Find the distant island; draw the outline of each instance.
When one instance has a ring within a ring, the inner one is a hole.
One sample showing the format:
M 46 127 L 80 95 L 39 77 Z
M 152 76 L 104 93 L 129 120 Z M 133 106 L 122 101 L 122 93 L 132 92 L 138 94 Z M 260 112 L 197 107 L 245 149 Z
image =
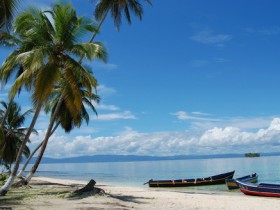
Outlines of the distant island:
M 247 155 L 246 154 L 258 154 L 256 155 L 249 155 L 248 157 L 258 157 L 263 156 L 261 157 L 274 156 L 280 156 L 280 152 L 273 152 L 271 153 L 258 153 L 247 153 L 244 155 L 244 153 L 236 154 L 223 154 L 201 155 L 188 155 L 166 156 L 149 156 L 127 155 L 103 155 L 81 156 L 77 157 L 57 158 L 43 157 L 42 159 L 42 163 L 46 164 L 59 163 L 81 163 L 102 162 L 125 162 L 148 161 L 154 161 L 177 160 L 205 159 L 228 158 L 238 158 L 247 157 Z M 36 157 L 29 162 L 34 163 L 35 161 Z M 24 156 L 23 158 L 23 162 L 25 161 Z
M 260 153 L 245 153 L 245 157 L 260 157 Z

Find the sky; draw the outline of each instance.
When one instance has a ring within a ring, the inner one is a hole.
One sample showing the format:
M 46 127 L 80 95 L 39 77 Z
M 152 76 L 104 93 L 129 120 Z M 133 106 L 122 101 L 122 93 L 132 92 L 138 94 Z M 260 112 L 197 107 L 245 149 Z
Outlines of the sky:
M 102 154 L 165 156 L 176 155 L 218 154 L 256 152 L 276 152 L 280 151 L 280 47 L 280 16 L 279 12 L 280 2 L 276 0 L 238 0 L 234 1 L 214 0 L 210 1 L 204 0 L 153 0 L 152 6 L 142 1 L 144 12 L 142 21 L 133 17 L 131 26 L 123 19 L 121 27 L 118 32 L 110 17 L 106 19 L 96 40 L 104 43 L 109 54 L 107 64 L 96 61 L 84 63 L 90 66 L 99 84 L 98 93 L 101 98 L 100 104 L 95 104 L 99 117 L 89 111 L 91 118 L 90 123 L 74 130 L 68 135 L 59 129 L 51 138 L 44 156 L 58 158 Z M 36 127 L 40 135 L 31 137 L 30 149 L 34 148 L 42 140 L 50 118 L 42 112 Z M 74 0 L 65 2 L 72 2 L 79 15 L 93 18 L 94 2 L 86 0 Z M 55 1 L 49 0 L 23 0 L 21 8 L 31 5 L 47 9 Z M 31 107 L 28 93 L 23 92 L 17 100 L 25 110 Z M 2 63 L 11 50 L 1 47 L 0 62 Z M 0 91 L 1 100 L 6 98 L 10 84 Z

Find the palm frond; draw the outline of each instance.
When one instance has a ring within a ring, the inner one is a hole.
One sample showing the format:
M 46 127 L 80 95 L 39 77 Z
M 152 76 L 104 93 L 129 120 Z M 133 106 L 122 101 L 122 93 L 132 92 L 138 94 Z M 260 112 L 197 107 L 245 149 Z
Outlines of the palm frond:
M 10 29 L 12 25 L 12 21 L 19 2 L 18 0 L 4 0 L 0 1 L 0 23 L 1 27 L 2 27 L 6 25 L 7 29 Z

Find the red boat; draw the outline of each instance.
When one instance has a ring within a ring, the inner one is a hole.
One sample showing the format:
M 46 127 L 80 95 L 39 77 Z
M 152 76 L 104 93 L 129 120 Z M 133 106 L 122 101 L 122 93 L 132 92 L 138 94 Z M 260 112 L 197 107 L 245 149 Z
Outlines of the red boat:
M 263 196 L 270 197 L 280 197 L 280 185 L 278 184 L 271 184 L 263 183 L 257 184 L 247 183 L 237 180 L 236 181 L 238 184 L 241 191 L 242 192 L 247 195 Z

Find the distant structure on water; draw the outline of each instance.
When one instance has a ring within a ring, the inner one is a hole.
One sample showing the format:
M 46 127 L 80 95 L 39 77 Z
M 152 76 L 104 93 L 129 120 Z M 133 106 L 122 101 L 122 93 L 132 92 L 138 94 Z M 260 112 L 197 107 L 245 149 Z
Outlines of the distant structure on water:
M 251 157 L 249 158 L 254 157 L 260 157 L 260 153 L 245 153 L 245 157 Z

